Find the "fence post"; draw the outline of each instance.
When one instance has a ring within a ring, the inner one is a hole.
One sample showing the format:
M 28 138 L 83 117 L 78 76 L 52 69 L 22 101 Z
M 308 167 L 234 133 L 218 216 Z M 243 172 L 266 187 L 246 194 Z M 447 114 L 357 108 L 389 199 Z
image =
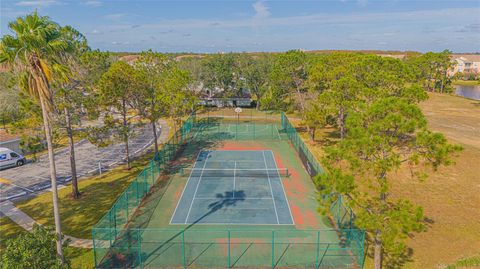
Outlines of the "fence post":
M 228 268 L 231 268 L 231 254 L 230 250 L 231 252 L 230 247 L 230 230 L 228 230 Z
M 146 167 L 143 171 L 144 187 L 144 191 L 142 197 L 143 198 L 146 194 L 148 191 L 147 175 L 147 169 Z
M 255 123 L 256 122 L 252 121 L 253 127 L 253 138 L 255 141 L 256 136 Z
M 138 244 L 137 252 L 140 268 L 143 268 L 143 265 L 141 251 L 141 242 L 140 231 L 137 227 L 137 246 Z
M 316 261 L 316 269 L 320 268 L 319 267 L 319 257 L 320 241 L 320 231 L 317 231 L 317 246 Z
M 139 195 L 138 180 L 138 175 L 135 179 L 136 191 L 136 195 L 137 207 L 139 204 Z
M 96 268 L 98 264 L 97 263 L 96 251 L 95 236 L 95 230 L 93 227 L 92 232 L 92 240 L 93 248 L 94 264 Z
M 127 221 L 128 223 L 129 209 L 129 203 L 128 192 L 129 188 L 127 186 L 127 189 L 125 191 L 125 197 L 126 203 L 125 201 L 126 207 L 125 206 L 126 211 L 126 215 Z
M 116 203 L 115 203 L 113 207 L 113 212 L 114 212 L 113 216 L 114 224 L 114 230 L 115 240 L 117 237 L 117 224 Z
M 153 186 L 155 178 L 154 166 L 154 162 L 153 159 L 150 163 L 151 176 L 152 180 L 152 186 Z
M 109 243 L 110 243 L 109 247 L 111 248 L 112 246 L 112 220 L 113 222 L 112 218 L 113 220 L 112 215 L 112 209 L 110 209 L 109 212 L 109 224 L 110 222 L 109 229 Z
M 271 138 L 273 141 L 274 137 L 274 130 L 273 132 L 274 128 L 274 124 L 276 123 L 272 123 L 270 124 L 271 134 Z
M 183 260 L 183 264 L 184 268 L 188 267 L 186 265 L 186 260 L 185 245 L 185 240 L 184 231 L 182 231 L 182 250 Z
M 275 231 L 272 231 L 272 252 L 271 265 L 272 269 L 274 269 L 275 265 L 275 253 L 274 255 L 275 251 Z

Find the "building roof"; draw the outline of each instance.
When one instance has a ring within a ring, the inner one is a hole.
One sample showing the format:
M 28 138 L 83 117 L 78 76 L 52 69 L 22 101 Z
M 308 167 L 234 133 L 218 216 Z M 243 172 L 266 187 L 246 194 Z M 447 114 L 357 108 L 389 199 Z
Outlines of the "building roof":
M 480 62 L 480 54 L 453 54 L 450 56 L 454 59 L 456 59 L 463 58 L 465 61 L 470 62 Z

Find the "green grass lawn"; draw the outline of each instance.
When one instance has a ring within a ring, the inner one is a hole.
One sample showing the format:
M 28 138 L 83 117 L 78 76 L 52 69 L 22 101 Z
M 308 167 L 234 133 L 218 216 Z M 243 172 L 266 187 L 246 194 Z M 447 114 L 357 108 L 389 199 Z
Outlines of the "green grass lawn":
M 133 162 L 131 170 L 125 170 L 123 166 L 118 167 L 110 172 L 79 181 L 79 189 L 82 194 L 81 198 L 76 200 L 72 198 L 70 194 L 71 190 L 70 185 L 59 190 L 59 201 L 62 225 L 62 233 L 79 238 L 91 239 L 91 228 L 110 208 L 119 195 L 126 189 L 129 184 L 144 167 L 151 156 L 149 156 Z M 19 208 L 38 222 L 45 225 L 54 226 L 53 213 L 53 209 L 51 201 L 52 197 L 50 191 L 33 198 L 14 203 Z
M 480 255 L 476 256 L 461 259 L 457 261 L 453 264 L 448 265 L 446 268 L 447 269 L 451 269 L 470 268 L 476 268 L 480 267 Z
M 65 256 L 70 260 L 72 269 L 89 269 L 94 268 L 94 266 L 93 249 L 85 249 L 81 248 L 67 247 L 65 250 Z
M 13 237 L 17 234 L 24 231 L 24 229 L 15 223 L 7 217 L 0 217 L 0 250 L 4 249 L 6 246 L 6 240 L 7 240 Z
M 451 83 L 454 85 L 471 86 L 480 85 L 480 81 L 478 80 L 455 80 Z

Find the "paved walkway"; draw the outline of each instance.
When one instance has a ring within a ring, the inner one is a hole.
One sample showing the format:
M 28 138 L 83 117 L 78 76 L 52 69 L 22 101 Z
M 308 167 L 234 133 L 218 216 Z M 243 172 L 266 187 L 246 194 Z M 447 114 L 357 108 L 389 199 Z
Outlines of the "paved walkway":
M 28 231 L 32 230 L 35 224 L 41 225 L 25 213 L 15 206 L 12 202 L 8 200 L 0 203 L 0 215 L 4 215 L 8 217 L 13 221 L 24 229 Z M 70 246 L 81 248 L 93 248 L 92 239 L 83 239 L 72 237 L 73 236 L 64 235 L 66 239 L 70 239 Z M 160 124 L 161 128 L 161 132 L 158 138 L 159 143 L 162 143 L 168 140 L 169 134 L 169 127 L 165 121 L 161 121 Z M 102 244 L 107 244 L 104 242 L 98 242 Z

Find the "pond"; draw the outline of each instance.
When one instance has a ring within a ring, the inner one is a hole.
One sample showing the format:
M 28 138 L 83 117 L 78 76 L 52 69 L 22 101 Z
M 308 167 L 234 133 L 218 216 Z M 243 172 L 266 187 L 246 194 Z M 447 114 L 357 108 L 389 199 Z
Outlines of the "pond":
M 479 100 L 480 100 L 480 85 L 452 85 L 455 87 L 455 91 L 456 95 L 472 99 Z

